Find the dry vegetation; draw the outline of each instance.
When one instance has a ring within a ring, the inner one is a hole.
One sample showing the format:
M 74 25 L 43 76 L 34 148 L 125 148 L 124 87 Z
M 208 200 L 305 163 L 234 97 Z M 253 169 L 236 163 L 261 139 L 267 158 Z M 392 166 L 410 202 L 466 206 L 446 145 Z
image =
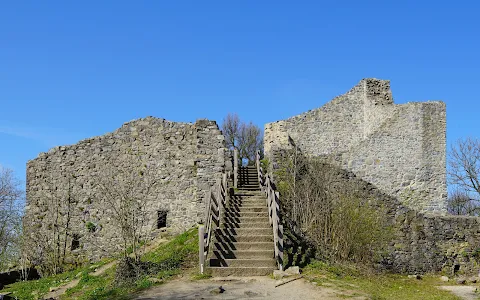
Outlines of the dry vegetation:
M 276 173 L 276 177 L 281 195 L 282 212 L 284 213 L 284 220 L 295 233 L 305 236 L 316 248 L 316 257 L 331 262 L 343 262 L 348 261 L 367 264 L 374 262 L 386 247 L 393 235 L 383 209 L 370 199 L 361 198 L 349 191 L 332 189 L 329 185 L 338 180 L 337 174 L 324 168 L 324 164 L 315 159 L 305 157 L 296 148 L 287 152 Z

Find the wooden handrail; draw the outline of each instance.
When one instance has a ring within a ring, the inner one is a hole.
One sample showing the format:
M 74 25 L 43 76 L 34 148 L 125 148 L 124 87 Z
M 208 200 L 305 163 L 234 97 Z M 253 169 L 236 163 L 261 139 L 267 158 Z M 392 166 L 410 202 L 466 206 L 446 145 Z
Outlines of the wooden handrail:
M 238 186 L 238 174 L 239 164 L 238 166 L 239 158 L 239 153 L 237 148 L 235 147 L 233 151 L 233 160 L 234 184 L 234 188 L 237 188 Z
M 257 151 L 256 158 L 256 163 L 258 175 L 259 184 L 261 189 L 266 195 L 266 203 L 268 208 L 269 218 L 270 225 L 272 226 L 274 237 L 274 253 L 277 265 L 279 270 L 283 270 L 283 226 L 280 221 L 280 212 L 279 193 L 276 189 L 272 181 L 270 176 L 264 171 L 260 164 L 260 151 Z
M 205 262 L 207 258 L 212 238 L 212 234 L 220 225 L 221 215 L 225 208 L 228 200 L 227 187 L 227 174 L 222 174 L 222 180 L 212 187 L 209 191 L 207 195 L 206 217 L 205 222 L 205 227 L 202 225 L 199 226 L 199 251 L 200 273 L 204 273 Z

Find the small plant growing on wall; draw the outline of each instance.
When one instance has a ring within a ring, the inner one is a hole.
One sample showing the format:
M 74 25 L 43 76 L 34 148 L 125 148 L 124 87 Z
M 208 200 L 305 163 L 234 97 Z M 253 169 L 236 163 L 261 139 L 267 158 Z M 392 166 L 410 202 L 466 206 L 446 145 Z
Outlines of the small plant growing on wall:
M 95 224 L 89 221 L 89 222 L 86 223 L 86 227 L 88 231 L 88 232 L 92 233 L 96 231 L 97 227 Z

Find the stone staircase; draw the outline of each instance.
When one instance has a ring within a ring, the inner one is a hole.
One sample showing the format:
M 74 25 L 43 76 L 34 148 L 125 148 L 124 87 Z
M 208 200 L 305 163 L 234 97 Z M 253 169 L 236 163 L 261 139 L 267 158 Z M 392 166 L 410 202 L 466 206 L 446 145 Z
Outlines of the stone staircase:
M 209 265 L 213 276 L 260 276 L 272 274 L 276 267 L 274 256 L 274 248 L 272 227 L 269 223 L 268 210 L 266 204 L 265 195 L 260 191 L 256 167 L 243 167 L 239 169 L 239 182 L 238 189 L 230 200 L 222 215 L 220 228 L 216 230 L 215 234 L 212 254 L 210 258 Z

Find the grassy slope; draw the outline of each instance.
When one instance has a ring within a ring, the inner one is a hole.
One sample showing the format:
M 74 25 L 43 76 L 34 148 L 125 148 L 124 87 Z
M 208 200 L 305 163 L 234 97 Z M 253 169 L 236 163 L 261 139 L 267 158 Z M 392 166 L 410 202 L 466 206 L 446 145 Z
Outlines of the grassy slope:
M 68 290 L 62 299 L 129 299 L 133 293 L 147 288 L 153 285 L 152 278 L 156 278 L 157 284 L 162 283 L 185 270 L 189 269 L 191 273 L 195 272 L 194 268 L 198 258 L 198 233 L 196 227 L 177 236 L 167 243 L 161 245 L 154 250 L 146 254 L 142 259 L 146 261 L 150 261 L 160 263 L 167 261 L 173 265 L 180 265 L 180 268 L 174 268 L 162 271 L 149 279 L 145 277 L 137 281 L 134 285 L 128 286 L 115 286 L 113 282 L 115 275 L 115 267 L 108 269 L 103 275 L 96 277 L 89 274 L 96 268 L 108 262 L 107 260 L 92 266 L 88 266 L 55 276 L 43 278 L 39 280 L 24 282 L 19 282 L 8 286 L 3 292 L 12 292 L 14 296 L 20 299 L 39 299 L 49 291 L 50 287 L 55 287 L 79 277 L 80 281 L 77 286 Z
M 75 278 L 81 279 L 76 287 L 69 289 L 62 299 L 130 299 L 137 292 L 153 285 L 151 278 L 156 278 L 156 284 L 160 284 L 179 274 L 189 273 L 195 276 L 198 256 L 198 234 L 196 229 L 192 229 L 182 234 L 177 236 L 167 243 L 161 245 L 154 250 L 144 255 L 143 260 L 159 263 L 167 261 L 173 265 L 180 264 L 181 268 L 175 268 L 163 271 L 149 278 L 142 278 L 130 286 L 115 286 L 113 283 L 115 275 L 115 267 L 108 269 L 103 275 L 96 277 L 89 274 L 108 261 L 104 261 L 69 272 L 34 281 L 20 282 L 11 285 L 1 292 L 13 292 L 18 299 L 38 299 L 49 291 L 50 287 L 56 287 Z M 365 275 L 353 268 L 331 266 L 320 262 L 315 262 L 304 268 L 304 275 L 308 280 L 316 282 L 318 286 L 324 286 L 333 287 L 339 290 L 339 296 L 346 298 L 358 295 L 366 296 L 372 299 L 406 299 L 423 299 L 427 300 L 434 299 L 459 299 L 448 292 L 437 289 L 436 285 L 446 284 L 439 281 L 437 277 L 425 276 L 422 280 L 410 279 L 405 276 L 386 274 Z M 197 275 L 198 278 L 204 278 Z
M 313 262 L 304 269 L 304 277 L 320 286 L 326 286 L 335 288 L 339 290 L 339 296 L 347 298 L 354 296 L 366 296 L 370 299 L 374 299 L 378 300 L 383 299 L 399 300 L 420 299 L 425 300 L 442 299 L 448 300 L 461 299 L 448 292 L 439 289 L 435 286 L 447 284 L 439 280 L 438 276 L 425 276 L 420 280 L 409 278 L 405 275 L 389 274 L 378 274 L 366 275 L 353 268 L 345 267 L 338 267 L 319 262 Z

